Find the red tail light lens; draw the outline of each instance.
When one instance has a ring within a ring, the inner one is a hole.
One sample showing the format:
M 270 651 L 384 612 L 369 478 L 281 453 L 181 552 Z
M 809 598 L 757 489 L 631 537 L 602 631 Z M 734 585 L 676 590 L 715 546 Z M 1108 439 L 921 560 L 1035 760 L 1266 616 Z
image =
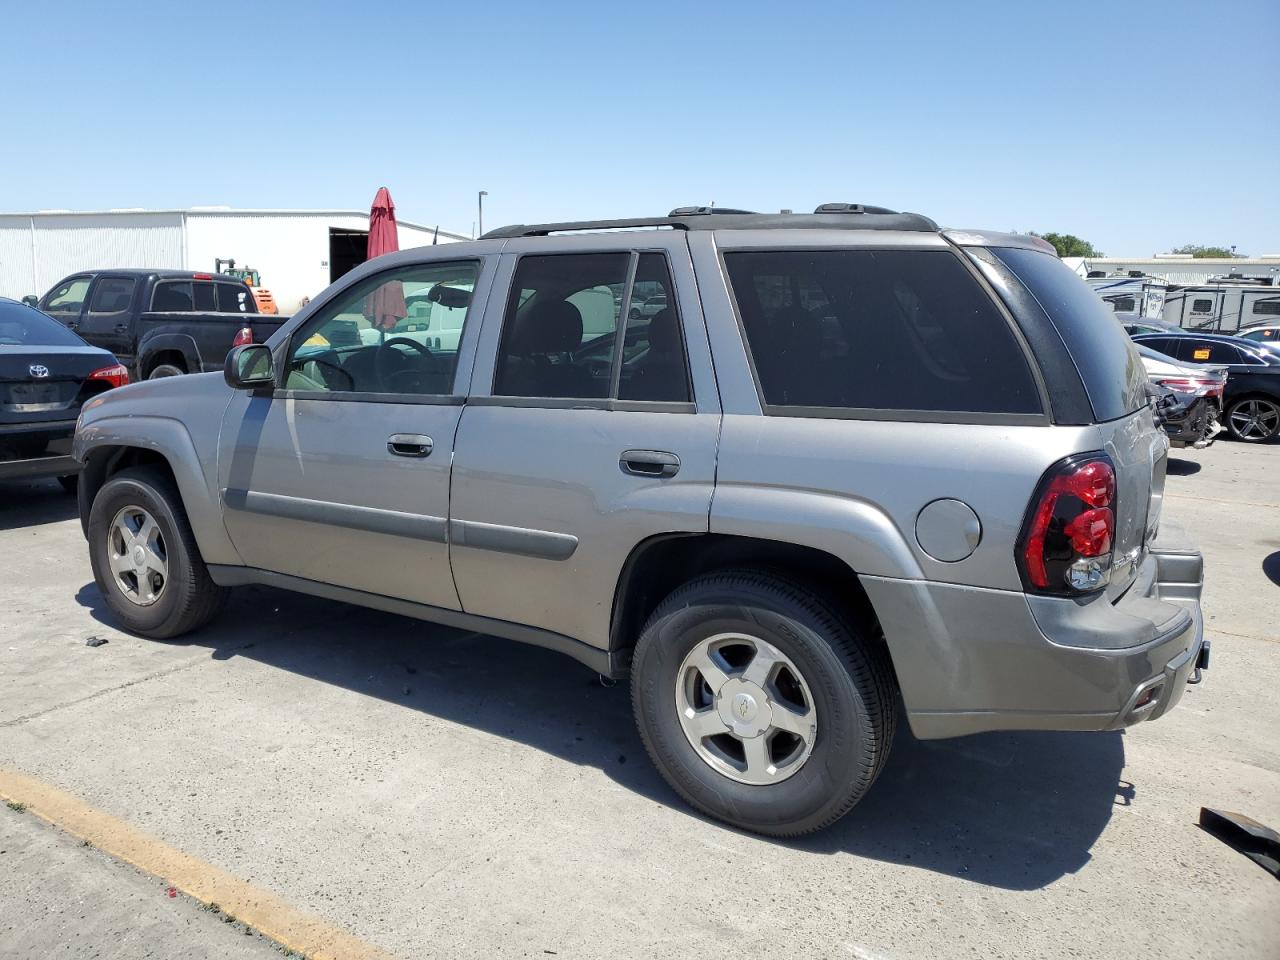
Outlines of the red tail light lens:
M 1042 481 L 1024 526 L 1018 549 L 1019 563 L 1026 586 L 1039 592 L 1060 593 L 1081 593 L 1101 588 L 1109 581 L 1115 530 L 1114 502 L 1116 489 L 1114 467 L 1103 454 L 1091 454 L 1068 458 L 1051 468 Z
M 100 380 L 108 382 L 111 387 L 120 387 L 128 384 L 130 380 L 127 369 L 122 364 L 116 364 L 111 366 L 98 369 L 90 373 L 86 379 L 91 380 Z
M 1159 383 L 1176 392 L 1197 396 L 1213 397 L 1222 395 L 1225 383 L 1219 379 L 1191 377 L 1193 378 L 1169 378 L 1158 380 Z
M 254 337 L 252 329 L 248 326 L 243 326 L 237 333 L 233 339 L 232 343 L 232 347 L 250 344 L 254 342 Z

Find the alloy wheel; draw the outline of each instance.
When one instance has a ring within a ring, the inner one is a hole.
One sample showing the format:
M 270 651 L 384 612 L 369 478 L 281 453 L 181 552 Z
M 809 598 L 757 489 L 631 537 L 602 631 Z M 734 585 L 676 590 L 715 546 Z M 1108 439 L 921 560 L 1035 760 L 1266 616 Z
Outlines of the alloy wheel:
M 796 665 L 776 647 L 754 636 L 725 632 L 700 641 L 685 658 L 676 676 L 675 705 L 683 732 L 700 759 L 721 774 L 743 784 L 762 785 L 782 782 L 799 771 L 811 755 L 817 735 L 817 714 L 811 691 Z
M 147 510 L 137 506 L 126 506 L 117 513 L 108 530 L 108 553 L 110 566 L 116 585 L 127 599 L 140 606 L 149 606 L 160 600 L 168 580 L 167 551 L 163 536 L 156 521 Z
M 1242 439 L 1255 441 L 1267 439 L 1275 434 L 1280 427 L 1280 406 L 1270 401 L 1262 399 L 1249 399 L 1239 403 L 1231 410 L 1229 421 L 1233 432 Z

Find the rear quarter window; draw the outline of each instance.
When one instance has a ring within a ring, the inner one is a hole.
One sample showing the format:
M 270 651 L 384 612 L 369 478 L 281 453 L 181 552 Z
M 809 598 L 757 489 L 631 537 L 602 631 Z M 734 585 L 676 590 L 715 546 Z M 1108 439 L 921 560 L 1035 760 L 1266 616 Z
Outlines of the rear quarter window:
M 877 419 L 918 419 L 912 412 L 929 414 L 931 419 L 967 420 L 976 415 L 1035 415 L 1043 412 L 1039 392 L 1024 350 L 1003 313 L 956 255 L 946 250 L 852 250 L 726 251 L 724 259 L 764 403 L 775 413 L 787 413 L 789 408 L 841 408 L 854 411 L 883 411 Z
M 1084 281 L 1053 254 L 1020 248 L 993 248 L 992 252 L 1007 266 L 1043 309 L 1066 346 L 1080 375 L 1096 419 L 1103 423 L 1131 414 L 1145 405 L 1145 373 L 1140 357 L 1123 328 L 1106 305 Z

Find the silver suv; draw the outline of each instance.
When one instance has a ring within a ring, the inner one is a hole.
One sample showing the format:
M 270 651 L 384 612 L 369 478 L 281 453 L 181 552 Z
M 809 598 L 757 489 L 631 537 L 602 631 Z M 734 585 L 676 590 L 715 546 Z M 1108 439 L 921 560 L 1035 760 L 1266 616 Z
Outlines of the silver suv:
M 1113 730 L 1166 713 L 1207 662 L 1200 610 L 1201 555 L 1160 519 L 1167 444 L 1145 399 L 1143 365 L 1122 329 L 1092 292 L 1035 237 L 941 229 L 920 215 L 835 203 L 806 216 L 683 208 L 664 218 L 504 227 L 474 242 L 417 248 L 371 260 L 333 285 L 263 344 L 236 347 L 218 374 L 140 383 L 90 401 L 76 433 L 81 513 L 98 587 L 123 627 L 144 637 L 170 638 L 205 624 L 234 585 L 267 584 L 550 647 L 613 679 L 630 675 L 635 718 L 649 754 L 672 788 L 698 809 L 737 826 L 781 837 L 828 826 L 864 796 L 886 760 L 901 710 L 917 738 L 941 738 L 994 730 Z M 667 303 L 651 315 L 629 309 L 638 296 Z

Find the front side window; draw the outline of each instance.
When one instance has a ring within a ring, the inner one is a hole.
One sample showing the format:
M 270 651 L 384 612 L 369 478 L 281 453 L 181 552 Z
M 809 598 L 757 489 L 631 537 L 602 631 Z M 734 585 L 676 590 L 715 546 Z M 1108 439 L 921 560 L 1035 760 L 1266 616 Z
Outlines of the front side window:
M 341 293 L 292 335 L 285 370 L 285 389 L 320 394 L 366 393 L 433 396 L 452 395 L 459 340 L 470 309 L 480 266 L 474 261 L 413 265 L 370 277 Z
M 136 280 L 130 277 L 104 277 L 99 279 L 95 287 L 89 309 L 90 313 L 116 313 L 128 310 L 133 298 Z
M 52 312 L 77 313 L 81 311 L 91 281 L 90 277 L 78 277 L 68 280 L 62 284 L 48 296 L 44 309 Z
M 777 407 L 813 407 L 892 411 L 1025 414 L 1041 413 L 1041 403 L 1030 367 L 1006 320 L 969 272 L 949 251 L 839 251 L 733 252 L 724 259 L 765 404 Z

